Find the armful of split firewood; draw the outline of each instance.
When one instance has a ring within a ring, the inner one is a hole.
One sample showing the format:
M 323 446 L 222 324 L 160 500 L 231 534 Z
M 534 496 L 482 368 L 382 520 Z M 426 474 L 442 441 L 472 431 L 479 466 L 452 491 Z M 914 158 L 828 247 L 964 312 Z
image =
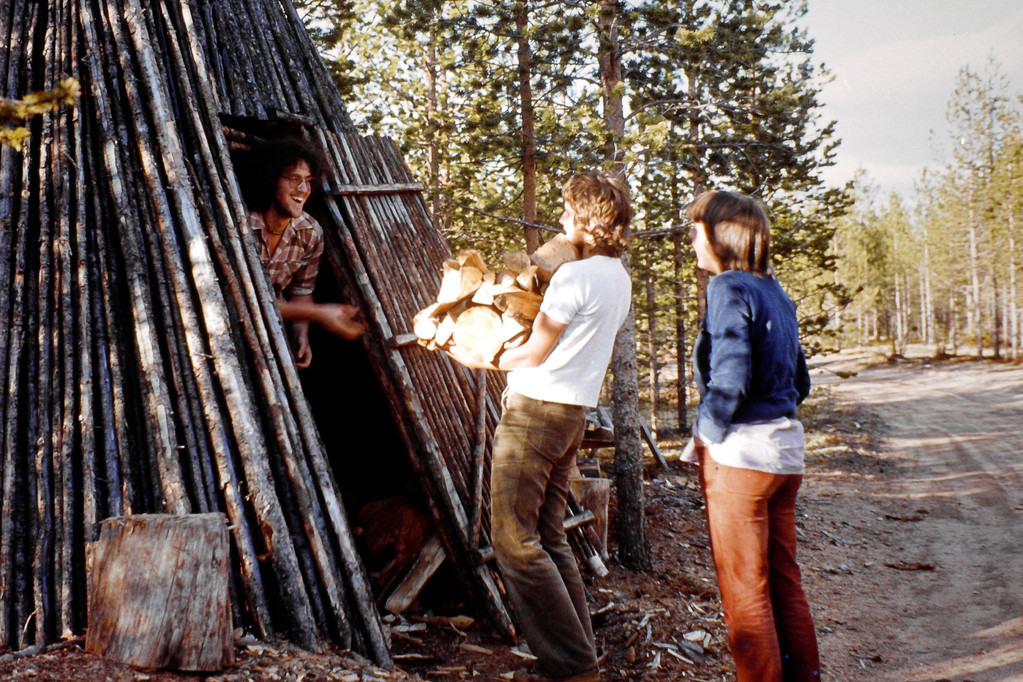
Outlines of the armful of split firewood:
M 578 254 L 564 235 L 558 235 L 530 256 L 522 252 L 505 252 L 501 269 L 490 269 L 476 251 L 466 251 L 443 263 L 440 288 L 435 302 L 420 311 L 413 320 L 413 328 L 421 344 L 429 349 L 446 351 L 451 359 L 473 369 L 507 370 L 538 366 L 544 361 L 556 344 L 565 327 L 538 313 L 545 289 L 557 267 L 576 258 Z
M 556 321 L 540 311 L 534 321 L 528 339 L 522 345 L 504 350 L 493 362 L 484 362 L 471 353 L 456 345 L 448 348 L 447 353 L 453 360 L 473 369 L 486 369 L 506 371 L 517 369 L 536 367 L 543 363 L 557 344 L 567 325 Z

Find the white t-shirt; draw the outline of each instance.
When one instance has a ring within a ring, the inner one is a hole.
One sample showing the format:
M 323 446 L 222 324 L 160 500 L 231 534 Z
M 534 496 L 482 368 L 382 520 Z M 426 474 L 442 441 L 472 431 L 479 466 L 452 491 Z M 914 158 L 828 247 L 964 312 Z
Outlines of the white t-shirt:
M 597 405 L 600 390 L 612 353 L 615 336 L 626 319 L 631 303 L 631 282 L 619 258 L 597 255 L 562 265 L 555 273 L 545 293 L 540 310 L 554 321 L 568 325 L 546 360 L 539 367 L 513 370 L 508 375 L 508 388 L 532 399 L 591 407 Z

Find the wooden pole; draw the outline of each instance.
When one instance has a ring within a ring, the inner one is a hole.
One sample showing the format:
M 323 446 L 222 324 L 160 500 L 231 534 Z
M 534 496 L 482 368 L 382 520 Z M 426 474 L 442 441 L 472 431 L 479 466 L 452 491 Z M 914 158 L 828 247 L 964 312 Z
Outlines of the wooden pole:
M 8 337 L 7 356 L 7 384 L 4 388 L 8 397 L 4 416 L 3 441 L 4 476 L 3 481 L 3 513 L 0 517 L 0 647 L 19 648 L 18 598 L 20 593 L 17 589 L 19 576 L 15 570 L 14 532 L 22 525 L 22 518 L 18 511 L 24 502 L 24 493 L 19 487 L 18 470 L 24 466 L 20 456 L 19 440 L 20 410 L 19 371 L 24 340 L 24 296 L 27 236 L 21 216 L 16 214 L 14 224 L 20 228 L 13 231 L 15 235 L 10 302 L 10 320 L 4 331 Z
M 480 535 L 483 506 L 482 492 L 485 473 L 486 429 L 486 410 L 487 384 L 485 371 L 478 371 L 477 376 L 478 385 L 476 406 L 477 414 L 476 431 L 477 439 L 473 455 L 475 465 L 471 530 L 471 542 L 474 549 L 480 549 Z

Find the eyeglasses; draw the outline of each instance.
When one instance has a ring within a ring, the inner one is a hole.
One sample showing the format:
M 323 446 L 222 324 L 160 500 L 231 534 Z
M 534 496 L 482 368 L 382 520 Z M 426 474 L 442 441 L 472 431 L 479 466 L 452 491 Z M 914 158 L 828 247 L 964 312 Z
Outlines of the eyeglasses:
M 281 178 L 286 181 L 292 189 L 297 189 L 304 185 L 308 185 L 310 191 L 313 187 L 313 178 L 308 176 L 296 175 L 285 175 Z

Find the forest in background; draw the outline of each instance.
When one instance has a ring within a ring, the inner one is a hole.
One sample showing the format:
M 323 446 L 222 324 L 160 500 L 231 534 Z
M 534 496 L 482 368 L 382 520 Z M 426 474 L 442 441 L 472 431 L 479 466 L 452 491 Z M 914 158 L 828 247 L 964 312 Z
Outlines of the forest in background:
M 760 196 L 772 212 L 775 268 L 798 307 L 805 345 L 810 353 L 854 343 L 889 342 L 895 355 L 910 341 L 932 342 L 943 352 L 961 352 L 967 346 L 1017 350 L 1019 335 L 1014 234 L 1020 198 L 1019 106 L 991 64 L 981 76 L 966 69 L 949 105 L 949 119 L 961 139 L 947 167 L 922 177 L 915 197 L 880 197 L 865 176 L 844 187 L 830 187 L 820 178 L 840 143 L 818 97 L 830 74 L 813 57 L 813 41 L 799 25 L 806 2 L 729 0 L 488 2 L 467 0 L 380 3 L 367 0 L 297 0 L 356 123 L 366 132 L 393 136 L 425 187 L 432 214 L 454 248 L 476 248 L 493 261 L 503 250 L 532 249 L 545 239 L 561 211 L 560 184 L 572 173 L 596 167 L 625 173 L 634 192 L 636 239 L 630 255 L 634 286 L 636 350 L 653 429 L 687 428 L 687 361 L 699 318 L 703 278 L 691 254 L 683 212 L 696 193 L 717 187 Z
M 549 234 L 561 211 L 560 186 L 572 173 L 597 167 L 625 173 L 634 193 L 636 238 L 630 256 L 635 291 L 636 347 L 654 428 L 686 428 L 686 365 L 697 324 L 701 286 L 681 213 L 697 192 L 715 187 L 759 195 L 772 210 L 775 255 L 779 276 L 798 303 L 808 344 L 815 347 L 833 317 L 831 309 L 844 296 L 835 280 L 830 249 L 834 221 L 850 204 L 848 189 L 826 187 L 819 173 L 834 161 L 834 123 L 822 119 L 818 93 L 828 75 L 813 61 L 812 42 L 797 25 L 806 3 L 727 0 L 666 2 L 571 1 L 496 3 L 461 0 L 379 3 L 366 0 L 299 0 L 299 6 L 354 118 L 363 131 L 392 136 L 425 186 L 432 214 L 454 248 L 476 248 L 492 261 L 504 250 L 532 249 Z M 661 404 L 676 407 L 674 424 L 656 424 Z
M 963 66 L 947 104 L 948 140 L 942 140 L 951 151 L 944 166 L 922 173 L 910 198 L 880 194 L 865 177 L 856 181 L 853 208 L 836 222 L 834 245 L 837 266 L 836 279 L 850 295 L 850 304 L 835 308 L 831 328 L 847 343 L 886 342 L 894 356 L 902 356 L 909 342 L 936 346 L 938 355 L 970 355 L 1019 360 L 1021 349 L 1019 233 L 1023 206 L 1023 96 L 1013 88 L 994 61 L 977 70 Z

